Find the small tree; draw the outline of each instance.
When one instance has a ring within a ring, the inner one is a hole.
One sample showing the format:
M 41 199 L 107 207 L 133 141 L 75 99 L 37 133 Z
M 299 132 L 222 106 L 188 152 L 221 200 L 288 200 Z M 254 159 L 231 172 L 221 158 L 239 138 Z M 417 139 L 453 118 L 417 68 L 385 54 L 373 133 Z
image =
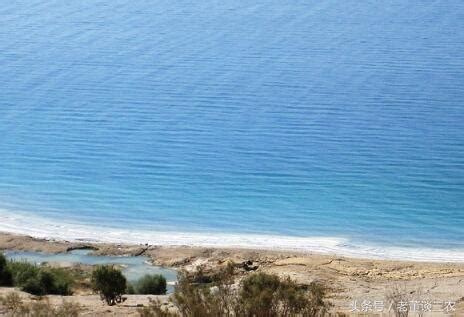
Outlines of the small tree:
M 121 295 L 125 292 L 127 284 L 126 279 L 121 272 L 121 271 L 112 266 L 106 265 L 102 266 L 98 266 L 92 273 L 91 281 L 93 289 L 100 294 L 101 299 L 106 301 L 108 305 L 113 305 L 116 303 L 120 303 L 122 299 Z
M 5 257 L 1 252 L 0 255 L 0 286 L 11 286 L 13 282 L 12 275 L 7 266 L 7 261 Z

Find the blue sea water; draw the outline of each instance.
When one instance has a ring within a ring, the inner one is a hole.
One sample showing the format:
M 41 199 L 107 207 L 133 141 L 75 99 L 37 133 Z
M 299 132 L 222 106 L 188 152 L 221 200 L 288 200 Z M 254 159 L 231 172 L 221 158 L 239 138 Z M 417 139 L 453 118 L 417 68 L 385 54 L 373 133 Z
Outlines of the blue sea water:
M 429 249 L 456 252 L 464 259 L 464 1 L 345 1 L 210 0 L 198 1 L 136 1 L 120 0 L 48 1 L 30 0 L 3 2 L 0 12 L 0 229 L 11 230 L 11 222 L 22 223 L 14 229 L 34 235 L 32 216 L 49 222 L 97 226 L 96 239 L 117 230 L 170 233 L 174 242 L 178 232 L 222 236 L 226 246 L 227 236 L 258 237 L 342 238 L 333 249 L 349 245 L 355 254 L 372 247 L 376 250 L 417 250 Z M 39 227 L 44 236 L 49 225 Z

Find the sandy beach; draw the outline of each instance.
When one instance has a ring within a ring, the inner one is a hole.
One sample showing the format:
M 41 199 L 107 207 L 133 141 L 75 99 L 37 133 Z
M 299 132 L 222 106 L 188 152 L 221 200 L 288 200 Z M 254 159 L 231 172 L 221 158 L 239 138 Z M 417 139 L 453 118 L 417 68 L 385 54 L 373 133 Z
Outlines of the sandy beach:
M 191 270 L 201 266 L 207 271 L 214 271 L 229 261 L 242 268 L 238 277 L 256 271 L 273 273 L 283 276 L 289 276 L 300 284 L 307 284 L 315 280 L 323 282 L 330 287 L 330 299 L 334 306 L 333 310 L 351 315 L 361 314 L 376 315 L 373 311 L 363 312 L 359 305 L 363 302 L 368 303 L 382 303 L 386 311 L 388 305 L 386 297 L 390 291 L 396 288 L 407 290 L 411 300 L 426 300 L 434 303 L 432 311 L 427 316 L 464 316 L 464 264 L 456 263 L 437 263 L 357 259 L 331 255 L 324 255 L 312 253 L 241 249 L 233 248 L 205 248 L 186 246 L 169 247 L 165 246 L 74 242 L 40 239 L 27 236 L 0 233 L 0 250 L 38 251 L 52 253 L 60 253 L 81 248 L 92 248 L 95 255 L 142 255 L 150 257 L 155 265 L 178 269 Z M 60 296 L 50 296 L 51 303 L 58 303 L 64 299 L 81 303 L 87 313 L 128 315 L 137 313 L 137 306 L 148 304 L 150 296 L 130 295 L 125 303 L 114 307 L 105 306 L 95 295 L 81 294 L 64 298 Z M 447 312 L 443 309 L 444 303 L 456 304 Z M 3 288 L 0 293 L 5 294 L 9 289 Z M 160 300 L 167 300 L 164 295 Z M 389 315 L 385 311 L 383 317 Z

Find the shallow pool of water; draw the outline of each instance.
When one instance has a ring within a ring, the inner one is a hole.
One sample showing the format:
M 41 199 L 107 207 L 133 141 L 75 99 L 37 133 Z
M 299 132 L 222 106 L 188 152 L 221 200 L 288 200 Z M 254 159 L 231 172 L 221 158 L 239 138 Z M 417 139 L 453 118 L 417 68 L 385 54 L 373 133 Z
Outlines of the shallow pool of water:
M 74 250 L 67 253 L 58 253 L 58 254 L 38 252 L 16 251 L 9 251 L 5 252 L 5 256 L 9 259 L 17 261 L 23 261 L 32 262 L 37 264 L 48 263 L 79 263 L 89 265 L 96 265 L 111 264 L 120 265 L 123 267 L 122 272 L 129 281 L 135 281 L 146 274 L 160 274 L 164 276 L 168 283 L 168 291 L 172 291 L 174 282 L 176 281 L 176 271 L 171 269 L 151 265 L 149 257 L 141 256 L 99 256 L 91 254 L 91 250 Z

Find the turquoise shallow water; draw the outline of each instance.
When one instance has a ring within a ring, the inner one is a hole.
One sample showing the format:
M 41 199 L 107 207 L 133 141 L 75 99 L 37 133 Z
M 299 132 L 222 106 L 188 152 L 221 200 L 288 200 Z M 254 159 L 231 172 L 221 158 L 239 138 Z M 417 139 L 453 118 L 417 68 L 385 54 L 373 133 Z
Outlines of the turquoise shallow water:
M 240 244 L 241 237 L 249 245 L 276 246 L 276 240 L 258 237 L 329 238 L 336 242 L 325 244 L 324 240 L 280 241 L 281 246 L 317 249 L 318 244 L 329 246 L 331 251 L 347 248 L 359 254 L 372 247 L 387 257 L 391 248 L 420 250 L 423 257 L 431 255 L 424 248 L 457 252 L 464 260 L 464 36 L 464 4 L 460 1 L 293 1 L 289 3 L 268 0 L 248 1 L 46 1 L 11 1 L 0 7 L 0 230 L 78 238 L 107 239 L 119 231 L 117 240 L 141 241 L 153 234 L 153 242 L 208 242 L 208 237 L 215 237 L 215 244 Z
M 12 251 L 8 251 L 4 254 L 8 259 L 16 261 L 24 261 L 38 264 L 47 263 L 79 263 L 87 265 L 103 265 L 110 264 L 122 266 L 122 272 L 128 281 L 132 282 L 136 281 L 147 274 L 160 274 L 164 276 L 169 284 L 168 289 L 170 293 L 173 289 L 173 285 L 177 279 L 177 272 L 173 270 L 155 266 L 149 264 L 150 259 L 148 257 L 138 256 L 129 257 L 119 256 L 97 256 L 90 254 L 88 250 L 74 250 L 68 253 L 55 254 L 36 252 Z

